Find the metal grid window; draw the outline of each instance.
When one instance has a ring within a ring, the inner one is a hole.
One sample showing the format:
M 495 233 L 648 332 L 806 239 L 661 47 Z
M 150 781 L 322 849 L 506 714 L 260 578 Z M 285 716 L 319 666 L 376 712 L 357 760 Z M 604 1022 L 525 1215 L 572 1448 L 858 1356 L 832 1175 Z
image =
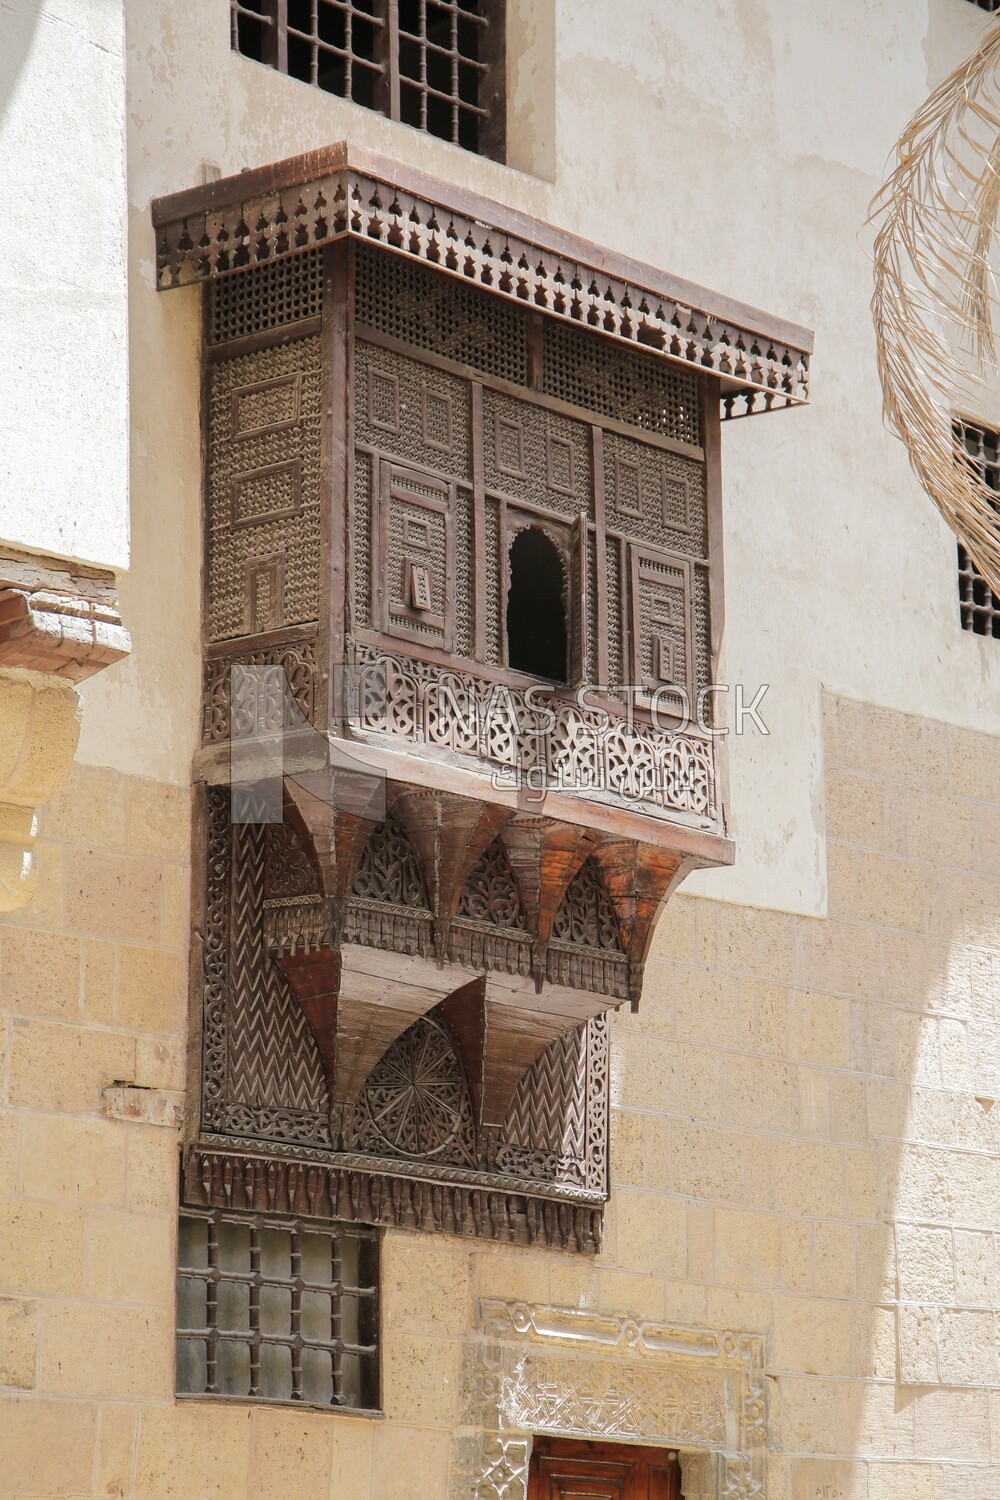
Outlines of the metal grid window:
M 180 1214 L 178 1247 L 176 1387 L 178 1394 L 299 1403 L 312 1406 L 375 1409 L 379 1406 L 378 1353 L 378 1245 L 375 1233 L 338 1227 L 335 1232 L 294 1218 L 184 1209 Z
M 481 154 L 503 159 L 504 141 L 503 0 L 230 0 L 232 47 L 240 53 L 308 83 Z
M 963 545 L 958 543 L 958 586 L 962 629 L 1000 640 L 1000 600 L 994 594 Z M 970 463 L 988 487 L 997 493 L 998 525 L 1000 525 L 1000 437 L 997 433 L 968 422 L 955 422 L 955 432 L 962 440 Z

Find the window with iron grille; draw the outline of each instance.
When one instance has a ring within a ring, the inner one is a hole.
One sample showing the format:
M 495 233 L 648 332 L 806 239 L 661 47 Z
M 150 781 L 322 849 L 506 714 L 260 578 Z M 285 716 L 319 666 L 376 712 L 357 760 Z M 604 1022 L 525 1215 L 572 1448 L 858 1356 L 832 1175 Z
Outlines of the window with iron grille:
M 503 160 L 505 145 L 504 0 L 230 0 L 232 47 L 240 53 L 308 83 L 484 155 Z
M 351 1227 L 325 1228 L 296 1218 L 184 1208 L 180 1214 L 178 1248 L 176 1387 L 178 1394 L 299 1403 L 312 1406 L 375 1409 L 379 1406 L 378 1337 L 378 1243 L 375 1233 Z
M 963 545 L 958 543 L 958 579 L 961 621 L 962 628 L 977 634 L 1000 639 L 1000 600 L 993 592 Z M 962 441 L 970 463 L 987 487 L 997 493 L 998 525 L 1000 525 L 1000 434 L 969 422 L 957 421 L 954 430 Z

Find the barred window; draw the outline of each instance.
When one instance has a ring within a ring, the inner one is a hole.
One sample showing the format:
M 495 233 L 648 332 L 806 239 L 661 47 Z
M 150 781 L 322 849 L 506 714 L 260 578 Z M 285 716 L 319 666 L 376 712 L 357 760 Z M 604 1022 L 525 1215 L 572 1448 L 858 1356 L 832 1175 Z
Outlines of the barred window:
M 236 51 L 322 89 L 484 155 L 503 160 L 505 145 L 504 0 L 230 0 L 232 46 Z
M 1000 603 L 963 545 L 958 543 L 958 584 L 962 629 L 1000 640 Z M 955 433 L 962 441 L 970 463 L 988 488 L 997 492 L 998 525 L 1000 525 L 1000 434 L 967 421 L 955 421 Z
M 176 1389 L 179 1394 L 300 1403 L 313 1406 L 376 1409 L 379 1404 L 378 1353 L 378 1242 L 374 1232 L 339 1226 L 334 1230 L 295 1218 L 185 1208 L 180 1215 L 178 1244 Z

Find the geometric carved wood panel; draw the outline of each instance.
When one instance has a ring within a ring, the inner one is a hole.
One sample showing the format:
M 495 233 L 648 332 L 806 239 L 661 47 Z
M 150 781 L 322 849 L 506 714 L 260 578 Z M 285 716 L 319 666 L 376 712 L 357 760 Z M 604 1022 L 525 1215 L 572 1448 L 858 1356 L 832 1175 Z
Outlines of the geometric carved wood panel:
M 321 340 L 314 336 L 214 362 L 210 368 L 208 477 L 207 482 L 207 585 L 206 636 L 213 641 L 260 634 L 319 618 L 320 503 Z
M 666 684 L 683 690 L 689 710 L 693 712 L 695 687 L 692 657 L 691 566 L 686 558 L 634 545 L 630 545 L 631 566 L 633 681 L 636 685 L 651 683 Z
M 381 465 L 375 616 L 386 633 L 450 651 L 454 625 L 455 557 L 452 492 L 449 485 L 431 475 L 386 462 Z
M 337 1217 L 406 1223 L 431 1211 L 440 1228 L 518 1240 L 538 1240 L 593 1251 L 607 1188 L 608 1110 L 608 1024 L 603 1015 L 557 1037 L 524 1072 L 504 1124 L 477 1136 L 469 1087 L 449 1023 L 433 1014 L 417 1021 L 399 1036 L 371 1071 L 342 1141 L 316 1036 L 275 957 L 275 942 L 294 952 L 296 921 L 312 943 L 322 942 L 317 870 L 289 827 L 230 823 L 228 788 L 207 789 L 206 901 L 201 988 L 203 1046 L 200 1135 L 185 1169 L 186 1196 L 192 1204 L 320 1214 L 335 1201 Z M 431 922 L 418 855 L 400 819 L 391 814 L 360 851 L 350 910 L 371 911 L 367 926 L 353 922 L 353 942 L 384 942 L 394 923 Z M 256 1173 L 253 1201 L 242 1201 L 247 1151 L 280 1169 L 265 1203 L 258 1196 L 266 1173 Z M 322 1172 L 312 1200 L 300 1201 L 290 1173 Z M 454 1209 L 418 1195 L 429 1169 Z M 587 894 L 571 927 L 585 937 L 590 884 L 577 882 Z M 469 927 L 480 919 L 470 905 Z

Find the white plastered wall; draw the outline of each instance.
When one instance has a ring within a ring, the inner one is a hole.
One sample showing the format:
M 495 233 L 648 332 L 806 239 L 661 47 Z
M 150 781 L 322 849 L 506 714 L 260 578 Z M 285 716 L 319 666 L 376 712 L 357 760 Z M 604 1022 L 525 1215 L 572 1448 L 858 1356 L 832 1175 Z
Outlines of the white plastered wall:
M 127 0 L 134 566 L 122 595 L 135 646 L 131 663 L 87 685 L 83 756 L 184 784 L 198 722 L 199 492 L 197 292 L 155 293 L 149 199 L 202 181 L 206 163 L 226 174 L 348 137 L 816 330 L 813 406 L 727 426 L 723 442 L 727 605 L 726 681 L 752 696 L 766 682 L 762 713 L 771 733 L 732 737 L 732 828 L 739 846 L 736 868 L 699 877 L 691 887 L 724 899 L 815 914 L 826 908 L 820 688 L 991 731 L 1000 725 L 1000 645 L 959 630 L 954 542 L 911 476 L 901 449 L 882 429 L 868 306 L 871 282 L 863 220 L 901 125 L 934 83 L 972 47 L 987 18 L 967 0 L 865 0 L 802 7 L 787 0 L 733 0 L 725 6 L 630 0 L 610 14 L 605 0 L 559 0 L 554 26 L 548 5 L 515 0 L 511 158 L 531 174 L 488 163 L 231 54 L 225 1 Z
M 5 232 L 0 267 L 0 409 L 0 543 L 119 569 L 128 565 L 128 360 L 125 249 L 125 66 L 122 0 L 0 0 L 0 174 L 3 184 Z

